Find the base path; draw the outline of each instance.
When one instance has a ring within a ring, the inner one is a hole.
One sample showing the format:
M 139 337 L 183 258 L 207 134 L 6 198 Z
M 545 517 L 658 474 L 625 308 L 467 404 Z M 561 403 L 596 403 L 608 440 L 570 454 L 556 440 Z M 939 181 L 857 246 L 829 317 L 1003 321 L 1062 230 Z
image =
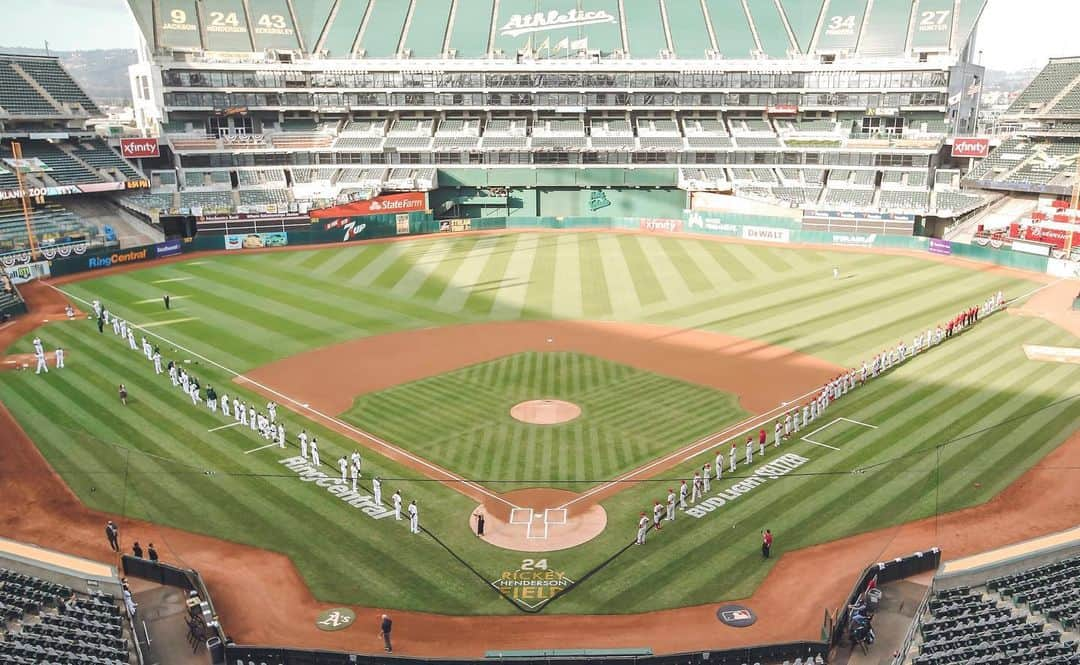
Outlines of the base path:
M 737 395 L 742 408 L 754 414 L 768 411 L 787 399 L 823 384 L 845 370 L 831 363 L 787 348 L 705 331 L 656 325 L 613 322 L 547 321 L 516 321 L 470 324 L 415 330 L 357 339 L 291 356 L 248 372 L 245 377 L 334 416 L 347 411 L 358 396 L 521 352 L 568 351 L 578 352 Z

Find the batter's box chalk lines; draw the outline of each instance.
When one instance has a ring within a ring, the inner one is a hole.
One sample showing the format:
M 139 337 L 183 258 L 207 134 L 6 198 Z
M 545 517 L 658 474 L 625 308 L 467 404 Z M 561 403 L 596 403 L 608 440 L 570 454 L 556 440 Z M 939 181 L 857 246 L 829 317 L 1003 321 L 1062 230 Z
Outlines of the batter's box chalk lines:
M 513 508 L 521 508 L 511 502 L 481 486 L 465 479 L 405 450 L 367 432 L 359 429 L 335 417 L 310 407 L 287 395 L 242 375 L 238 372 L 177 343 L 136 324 L 128 324 L 135 328 L 143 330 L 146 334 L 170 345 L 175 348 L 218 368 L 243 382 L 249 383 L 278 398 L 281 402 L 294 405 L 322 420 L 364 439 L 383 449 L 383 454 L 392 453 L 389 457 L 398 456 L 409 460 L 435 473 L 439 480 L 446 479 L 470 488 L 476 492 L 482 494 Z M 90 302 L 63 290 L 51 284 L 46 285 L 67 297 L 89 306 Z

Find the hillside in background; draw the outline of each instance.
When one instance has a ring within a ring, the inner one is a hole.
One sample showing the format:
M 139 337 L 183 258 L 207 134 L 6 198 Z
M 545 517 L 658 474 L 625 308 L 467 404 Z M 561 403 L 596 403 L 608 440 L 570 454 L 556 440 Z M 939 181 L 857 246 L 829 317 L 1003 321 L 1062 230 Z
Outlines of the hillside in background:
M 50 51 L 50 55 L 59 56 L 63 64 L 94 101 L 100 104 L 117 105 L 131 105 L 131 95 L 127 70 L 128 66 L 136 63 L 137 55 L 135 49 L 110 49 L 106 50 L 62 51 Z M 42 49 L 7 47 L 0 46 L 0 52 L 21 54 L 44 55 L 47 53 Z

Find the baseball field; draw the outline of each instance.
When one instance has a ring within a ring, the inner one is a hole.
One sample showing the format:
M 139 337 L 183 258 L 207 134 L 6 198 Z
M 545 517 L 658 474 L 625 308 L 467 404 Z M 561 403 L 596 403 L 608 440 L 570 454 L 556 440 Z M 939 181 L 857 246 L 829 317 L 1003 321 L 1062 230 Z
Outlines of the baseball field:
M 49 323 L 35 332 L 49 349 L 64 347 L 67 367 L 39 376 L 30 371 L 0 371 L 0 398 L 67 485 L 91 508 L 280 552 L 292 559 L 317 599 L 327 602 L 453 614 L 632 613 L 740 598 L 753 593 L 783 552 L 986 502 L 1080 428 L 1079 365 L 1028 359 L 1023 345 L 1076 347 L 1077 338 L 1043 319 L 1000 313 L 843 396 L 807 429 L 773 447 L 773 421 L 839 373 L 1003 290 L 1006 300 L 1026 297 L 1043 285 L 1000 270 L 902 255 L 746 244 L 643 234 L 593 233 L 500 233 L 245 254 L 209 255 L 55 285 L 86 313 L 97 298 L 201 382 L 260 408 L 273 398 L 289 434 L 287 447 L 267 446 L 261 436 L 183 395 L 138 352 L 87 317 Z M 734 441 L 739 442 L 738 470 L 714 482 L 704 501 L 633 546 L 638 517 Z M 581 411 L 566 423 L 534 424 L 511 417 L 512 407 L 528 400 L 563 400 Z M 384 505 L 394 490 L 419 506 L 422 533 L 415 535 L 369 497 L 374 476 L 381 478 Z M 364 460 L 358 493 L 334 484 L 339 458 L 357 450 Z M 296 434 L 303 428 L 320 440 L 321 470 L 300 462 Z M 741 443 L 761 426 L 770 434 L 765 457 L 744 465 Z M 762 559 L 758 546 L 765 527 L 777 535 L 773 559 Z M 507 582 L 525 578 L 556 581 L 529 592 Z M 474 515 L 488 514 L 491 537 L 476 537 Z M 164 558 L 182 561 L 184 553 L 158 543 Z M 30 334 L 7 353 L 31 352 Z M 129 390 L 127 407 L 116 396 L 120 382 Z

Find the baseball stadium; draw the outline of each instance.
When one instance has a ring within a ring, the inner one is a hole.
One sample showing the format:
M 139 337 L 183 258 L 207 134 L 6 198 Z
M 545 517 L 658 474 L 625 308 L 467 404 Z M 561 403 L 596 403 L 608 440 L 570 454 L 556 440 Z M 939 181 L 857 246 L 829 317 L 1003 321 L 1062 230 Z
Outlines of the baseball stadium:
M 986 71 L 974 51 L 985 0 L 127 0 L 142 41 L 131 78 L 134 124 L 121 132 L 96 128 L 104 113 L 56 56 L 0 54 L 0 422 L 0 662 L 11 663 L 305 665 L 536 662 L 561 665 L 1080 664 L 1080 177 L 1080 58 L 1051 59 L 990 129 L 978 121 Z

